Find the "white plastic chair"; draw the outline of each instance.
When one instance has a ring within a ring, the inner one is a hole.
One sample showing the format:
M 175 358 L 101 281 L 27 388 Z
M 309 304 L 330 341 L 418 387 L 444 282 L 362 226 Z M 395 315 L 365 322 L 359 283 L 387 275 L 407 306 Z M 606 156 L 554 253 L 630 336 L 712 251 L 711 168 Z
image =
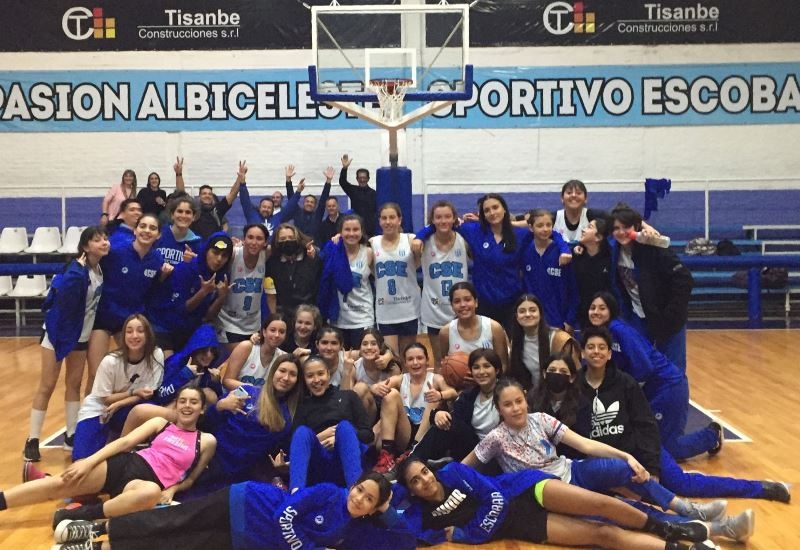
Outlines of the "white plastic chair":
M 47 291 L 48 287 L 45 275 L 23 275 L 18 278 L 15 286 L 7 295 L 15 299 L 15 313 L 17 326 L 25 323 L 25 313 L 29 312 L 38 311 L 38 308 L 30 309 L 26 309 L 24 301 L 28 298 L 42 297 Z
M 77 254 L 78 250 L 78 245 L 81 234 L 84 228 L 76 226 L 69 226 L 64 235 L 63 243 L 57 250 L 58 253 L 65 254 Z
M 0 254 L 14 254 L 22 252 L 28 245 L 27 231 L 25 227 L 5 227 L 0 234 Z
M 0 296 L 4 296 L 8 294 L 12 289 L 12 280 L 11 276 L 7 275 L 3 276 L 0 276 Z
M 60 231 L 58 227 L 37 227 L 31 242 L 31 245 L 25 249 L 25 253 L 36 254 L 41 254 L 54 253 L 62 244 Z

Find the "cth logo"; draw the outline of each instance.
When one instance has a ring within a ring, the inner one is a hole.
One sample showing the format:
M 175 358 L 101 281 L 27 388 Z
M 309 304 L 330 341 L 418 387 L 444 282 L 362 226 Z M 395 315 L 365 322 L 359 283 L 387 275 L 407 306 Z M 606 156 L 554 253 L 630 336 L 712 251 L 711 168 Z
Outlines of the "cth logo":
M 103 8 L 96 7 L 91 10 L 84 7 L 74 7 L 67 10 L 62 17 L 62 27 L 63 31 L 67 37 L 73 40 L 85 40 L 90 38 L 99 39 L 111 39 L 116 38 L 116 29 L 115 18 L 112 17 L 108 18 L 104 17 Z
M 549 4 L 545 9 L 543 16 L 543 23 L 545 27 L 551 34 L 562 35 L 572 32 L 577 33 L 595 33 L 595 12 L 587 12 L 583 2 L 575 2 L 571 4 L 567 2 L 560 1 Z

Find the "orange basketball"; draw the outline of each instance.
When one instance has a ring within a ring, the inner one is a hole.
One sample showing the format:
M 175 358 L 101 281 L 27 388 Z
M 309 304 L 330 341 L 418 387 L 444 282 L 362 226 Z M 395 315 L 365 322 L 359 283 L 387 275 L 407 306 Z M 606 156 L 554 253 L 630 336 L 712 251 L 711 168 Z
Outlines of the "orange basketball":
M 468 364 L 468 360 L 469 354 L 465 352 L 454 352 L 442 358 L 440 373 L 448 385 L 459 391 L 463 390 L 466 385 L 465 378 L 470 375 L 470 370 Z

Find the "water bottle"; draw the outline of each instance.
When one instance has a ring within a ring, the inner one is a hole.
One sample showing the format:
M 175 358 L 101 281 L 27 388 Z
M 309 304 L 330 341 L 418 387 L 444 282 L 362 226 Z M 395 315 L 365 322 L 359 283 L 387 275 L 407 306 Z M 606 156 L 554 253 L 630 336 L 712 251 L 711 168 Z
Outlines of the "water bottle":
M 636 231 L 632 229 L 629 234 L 629 238 L 643 244 L 664 248 L 669 248 L 670 244 L 670 238 L 664 235 L 650 236 L 645 235 L 643 231 Z

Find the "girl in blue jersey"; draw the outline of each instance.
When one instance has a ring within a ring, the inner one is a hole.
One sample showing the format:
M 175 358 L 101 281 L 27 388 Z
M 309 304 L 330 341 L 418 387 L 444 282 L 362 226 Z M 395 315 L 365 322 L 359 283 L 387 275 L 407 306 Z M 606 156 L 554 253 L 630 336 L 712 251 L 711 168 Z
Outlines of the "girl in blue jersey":
M 614 340 L 613 351 L 614 362 L 619 369 L 629 374 L 641 385 L 650 406 L 658 421 L 662 444 L 677 460 L 686 459 L 707 451 L 712 455 L 718 453 L 723 443 L 723 432 L 719 423 L 712 423 L 707 427 L 689 434 L 684 434 L 688 413 L 689 389 L 687 376 L 637 330 L 619 318 L 619 309 L 616 299 L 609 292 L 599 292 L 593 296 L 589 306 L 588 316 L 591 326 L 608 326 Z
M 153 324 L 158 343 L 167 356 L 184 347 L 192 333 L 204 322 L 213 322 L 226 298 L 229 290 L 229 277 L 228 268 L 234 247 L 229 236 L 221 231 L 210 236 L 203 250 L 188 263 L 184 262 L 175 265 L 171 276 L 160 284 L 155 291 L 148 297 L 146 311 Z
M 386 202 L 379 210 L 379 223 L 383 234 L 368 239 L 374 255 L 373 271 L 376 298 L 375 309 L 375 317 L 379 328 L 390 348 L 397 354 L 409 344 L 416 340 L 420 314 L 420 290 L 417 278 L 417 269 L 420 255 L 412 250 L 413 234 L 402 232 L 402 215 L 399 204 Z
M 101 260 L 100 265 L 104 274 L 103 292 L 98 306 L 94 324 L 90 337 L 87 355 L 88 367 L 87 388 L 91 388 L 96 371 L 101 361 L 108 351 L 111 337 L 120 345 L 122 325 L 130 315 L 144 311 L 145 300 L 157 283 L 160 276 L 164 276 L 172 269 L 163 260 L 160 254 L 155 250 L 154 245 L 160 236 L 161 226 L 157 217 L 151 214 L 145 214 L 139 218 L 134 232 L 135 238 L 133 243 L 112 247 L 108 255 Z
M 281 313 L 273 313 L 267 317 L 258 335 L 258 344 L 248 340 L 239 343 L 230 355 L 222 382 L 226 390 L 233 390 L 242 385 L 248 385 L 259 386 L 263 385 L 270 370 L 280 356 L 286 353 L 281 347 L 286 337 L 287 323 L 285 316 Z
M 39 439 L 49 402 L 60 374 L 62 360 L 66 364 L 65 385 L 65 405 L 66 427 L 65 446 L 71 448 L 80 406 L 80 391 L 88 345 L 98 303 L 103 290 L 103 274 L 99 261 L 109 253 L 109 243 L 105 230 L 99 226 L 90 226 L 81 233 L 78 245 L 79 255 L 68 264 L 64 272 L 54 278 L 43 308 L 45 312 L 44 332 L 41 343 L 41 376 L 39 386 L 34 396 L 30 416 L 30 429 L 23 453 L 25 460 L 40 461 Z
M 290 447 L 290 485 L 292 489 L 302 488 L 323 481 L 331 481 L 350 486 L 358 477 L 362 469 L 362 456 L 374 440 L 374 434 L 361 401 L 356 393 L 350 390 L 341 390 L 331 385 L 331 374 L 325 360 L 317 356 L 311 356 L 303 362 L 302 374 L 307 392 L 298 409 L 294 419 L 295 425 Z
M 390 506 L 391 484 L 380 474 L 370 472 L 362 475 L 347 489 L 324 483 L 290 494 L 270 484 L 251 482 L 237 484 L 186 504 L 150 510 L 112 519 L 107 524 L 85 523 L 84 536 L 74 539 L 87 542 L 103 534 L 108 534 L 108 541 L 96 544 L 98 549 L 130 550 L 137 549 L 160 550 L 204 550 L 210 548 L 217 550 L 265 550 L 298 548 L 335 548 L 343 550 L 413 550 L 417 542 L 401 516 Z
M 174 265 L 191 260 L 201 248 L 202 238 L 194 233 L 190 228 L 191 223 L 200 215 L 197 205 L 188 197 L 171 200 L 167 207 L 167 211 L 172 222 L 163 229 L 161 236 L 155 246 L 163 258 L 164 262 Z
M 525 470 L 493 477 L 487 477 L 460 463 L 449 464 L 435 473 L 417 458 L 410 458 L 399 467 L 398 480 L 412 495 L 411 506 L 403 511 L 406 520 L 420 542 L 431 545 L 450 541 L 467 544 L 480 544 L 495 540 L 519 540 L 541 544 L 588 546 L 626 550 L 633 548 L 645 550 L 712 550 L 716 547 L 710 541 L 692 545 L 675 542 L 665 542 L 647 534 L 634 532 L 626 529 L 643 530 L 663 538 L 704 540 L 707 532 L 704 525 L 678 525 L 657 520 L 617 499 L 567 484 L 538 470 Z M 572 516 L 598 516 L 598 514 L 625 528 L 583 520 Z
M 520 259 L 524 291 L 539 296 L 542 303 L 542 313 L 549 326 L 563 329 L 570 333 L 575 326 L 578 301 L 578 292 L 574 273 L 569 265 L 560 266 L 560 249 L 553 239 L 553 222 L 552 213 L 545 209 L 530 210 L 528 221 L 533 240 L 527 244 L 521 252 Z

